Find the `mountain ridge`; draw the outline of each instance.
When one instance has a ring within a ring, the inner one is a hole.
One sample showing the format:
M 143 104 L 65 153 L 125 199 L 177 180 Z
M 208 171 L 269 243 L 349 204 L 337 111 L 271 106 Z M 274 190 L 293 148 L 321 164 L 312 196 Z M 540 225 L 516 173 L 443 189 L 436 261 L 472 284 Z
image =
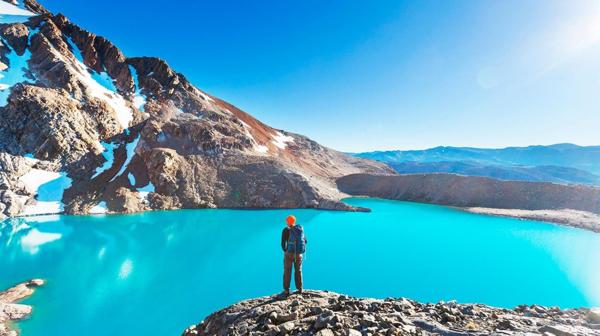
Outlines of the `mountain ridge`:
M 413 150 L 379 151 L 351 154 L 357 157 L 373 159 L 390 165 L 399 173 L 403 174 L 422 173 L 452 173 L 470 176 L 479 176 L 510 180 L 572 184 L 600 185 L 600 146 L 580 146 L 572 144 L 564 143 L 546 146 L 537 145 L 525 147 L 510 147 L 495 149 L 468 147 L 455 147 L 443 146 L 422 150 Z

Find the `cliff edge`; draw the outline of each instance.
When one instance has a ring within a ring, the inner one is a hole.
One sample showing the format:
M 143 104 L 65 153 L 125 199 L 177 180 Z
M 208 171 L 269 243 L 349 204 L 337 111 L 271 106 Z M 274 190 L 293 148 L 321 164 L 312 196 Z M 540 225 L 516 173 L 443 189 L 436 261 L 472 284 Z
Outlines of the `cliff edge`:
M 578 309 L 562 310 L 556 307 L 528 306 L 524 305 L 511 309 L 496 308 L 480 304 L 458 304 L 453 301 L 426 304 L 403 298 L 382 300 L 357 298 L 326 291 L 307 291 L 302 296 L 294 295 L 284 298 L 273 296 L 243 301 L 210 315 L 202 322 L 185 330 L 182 336 L 203 335 L 316 335 L 323 336 L 346 335 L 350 336 L 373 335 L 511 335 L 600 335 L 600 309 Z

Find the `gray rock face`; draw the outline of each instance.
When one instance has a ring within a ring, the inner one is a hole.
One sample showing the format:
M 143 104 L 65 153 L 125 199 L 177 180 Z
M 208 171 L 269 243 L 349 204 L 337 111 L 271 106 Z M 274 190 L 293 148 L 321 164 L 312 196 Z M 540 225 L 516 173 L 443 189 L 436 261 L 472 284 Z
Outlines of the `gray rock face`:
M 0 24 L 0 61 L 9 68 L 22 67 L 24 80 L 11 86 L 6 105 L 0 107 L 0 187 L 3 216 L 17 216 L 20 209 L 13 195 L 23 203 L 35 204 L 34 193 L 28 193 L 17 185 L 20 177 L 27 172 L 13 162 L 27 154 L 52 167 L 53 172 L 66 172 L 72 181 L 71 187 L 64 192 L 62 201 L 66 213 L 84 214 L 101 202 L 105 202 L 111 212 L 131 212 L 161 209 L 226 207 L 231 208 L 318 208 L 354 210 L 338 200 L 345 195 L 337 189 L 334 180 L 341 176 L 358 172 L 380 173 L 393 172 L 385 164 L 354 158 L 324 147 L 305 137 L 269 127 L 232 105 L 200 90 L 160 59 L 148 57 L 128 58 L 109 41 L 77 26 L 62 15 L 54 15 L 32 0 L 25 0 L 25 6 L 37 14 L 24 23 Z M 24 65 L 10 64 L 14 52 L 20 57 L 30 56 Z M 139 189 L 150 184 L 154 187 L 146 196 Z M 106 157 L 114 158 L 108 165 Z
M 307 291 L 301 296 L 295 295 L 285 298 L 274 296 L 249 300 L 241 302 L 210 315 L 202 322 L 185 330 L 182 336 L 203 335 L 329 335 L 344 336 L 385 335 L 523 335 L 600 335 L 600 326 L 594 321 L 592 309 L 562 310 L 553 307 L 531 306 L 520 306 L 513 309 L 502 309 L 479 304 L 458 304 L 454 302 L 442 302 L 435 304 L 425 304 L 403 298 L 382 300 L 354 298 L 330 292 L 316 291 Z

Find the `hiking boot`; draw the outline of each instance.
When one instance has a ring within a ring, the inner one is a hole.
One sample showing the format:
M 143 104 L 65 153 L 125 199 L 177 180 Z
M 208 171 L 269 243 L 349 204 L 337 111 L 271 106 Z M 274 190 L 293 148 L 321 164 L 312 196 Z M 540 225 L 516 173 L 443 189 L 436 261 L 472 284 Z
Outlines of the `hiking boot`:
M 286 297 L 290 295 L 290 291 L 289 290 L 285 290 L 278 295 L 281 297 Z
M 298 289 L 295 293 L 295 294 L 302 295 L 303 294 L 303 290 L 302 289 Z

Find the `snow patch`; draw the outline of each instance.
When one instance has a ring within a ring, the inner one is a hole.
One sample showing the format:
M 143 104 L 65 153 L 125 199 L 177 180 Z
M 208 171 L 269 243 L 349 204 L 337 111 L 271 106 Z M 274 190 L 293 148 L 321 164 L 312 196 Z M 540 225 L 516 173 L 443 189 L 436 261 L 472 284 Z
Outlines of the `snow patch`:
M 282 133 L 278 131 L 274 136 L 272 142 L 275 146 L 281 149 L 285 149 L 286 147 L 288 142 L 293 142 L 294 138 L 290 136 L 287 136 Z
M 24 10 L 28 10 L 27 9 L 25 5 L 24 0 L 22 2 L 18 0 L 12 0 L 12 3 L 19 8 Z
M 146 98 L 143 96 L 136 94 L 133 99 L 133 104 L 136 108 L 142 112 L 145 112 L 145 108 L 144 107 L 146 102 Z
M 0 1 L 0 23 L 6 24 L 11 23 L 23 22 L 27 21 L 30 16 L 34 16 L 35 14 L 25 8 L 23 4 L 15 6 L 15 5 L 2 1 Z
M 65 37 L 65 38 L 67 42 L 71 49 L 71 52 L 76 59 L 83 64 L 84 62 L 83 56 L 80 50 L 72 40 L 70 37 L 66 36 Z
M 246 136 L 252 140 L 253 146 L 254 151 L 261 154 L 264 154 L 268 152 L 268 147 L 263 145 L 258 144 L 254 137 L 253 136 L 250 131 L 251 127 L 251 126 L 246 123 L 242 120 L 239 120 L 242 125 L 243 125 Z
M 263 154 L 268 152 L 268 147 L 263 145 L 255 145 L 254 148 L 256 152 Z
M 129 174 L 128 172 L 128 178 L 131 186 L 135 186 L 136 182 L 135 176 L 130 172 Z
M 105 171 L 111 168 L 114 162 L 114 152 L 115 144 L 111 143 L 102 142 L 100 143 L 104 150 L 102 154 L 105 160 L 104 164 L 100 167 L 96 168 L 95 174 L 92 177 L 93 180 L 95 178 L 99 175 Z
M 24 155 L 23 158 L 25 158 L 29 164 L 30 163 L 32 165 L 40 161 L 36 159 L 35 158 L 32 153 L 28 153 Z
M 29 172 L 19 178 L 19 179 L 32 194 L 37 195 L 33 204 L 27 204 L 19 216 L 41 215 L 62 213 L 64 210 L 64 205 L 61 201 L 65 190 L 71 186 L 72 180 L 63 172 L 55 172 L 38 169 L 31 169 Z
M 92 71 L 91 74 L 92 78 L 98 83 L 108 90 L 114 93 L 116 93 L 117 90 L 112 78 L 108 75 L 106 71 L 101 72 L 99 73 L 95 71 Z
M 196 92 L 197 93 L 207 101 L 212 102 L 214 102 L 214 99 L 207 95 L 207 94 L 196 88 L 194 88 Z
M 149 193 L 154 192 L 155 192 L 155 188 L 153 184 L 150 182 L 144 187 L 138 188 L 137 191 L 139 194 L 139 195 L 146 204 L 148 203 L 148 197 Z
M 14 49 L 10 49 L 8 53 L 5 55 L 8 60 L 7 68 L 6 68 L 0 72 L 0 106 L 6 106 L 9 95 L 13 86 L 18 83 L 30 81 L 30 79 L 25 76 L 28 69 L 28 62 L 31 57 L 31 52 L 27 48 L 22 55 L 18 55 Z M 38 29 L 31 29 L 29 33 L 29 38 L 38 32 Z M 2 43 L 8 48 L 8 43 L 3 39 L 1 39 Z
M 135 154 L 135 149 L 137 146 L 141 137 L 140 133 L 136 138 L 135 140 L 130 143 L 126 144 L 126 152 L 127 156 L 125 161 L 118 173 L 110 180 L 110 182 L 114 181 L 117 177 L 121 176 L 126 170 L 133 157 Z
M 123 129 L 127 129 L 130 123 L 133 119 L 133 111 L 128 107 L 127 102 L 120 94 L 116 92 L 112 79 L 105 71 L 98 73 L 93 70 L 88 68 L 83 62 L 80 51 L 70 38 L 66 37 L 68 43 L 72 49 L 72 53 L 76 60 L 71 63 L 74 70 L 78 78 L 84 85 L 87 91 L 91 96 L 104 101 L 115 111 L 117 119 Z M 60 53 L 53 48 L 53 54 L 65 63 L 69 64 Z
M 21 245 L 23 249 L 31 254 L 35 254 L 39 252 L 39 248 L 40 246 L 57 240 L 61 238 L 63 234 L 57 233 L 52 233 L 42 232 L 34 228 L 29 231 L 26 235 L 21 238 Z
M 107 207 L 106 202 L 103 201 L 101 202 L 89 210 L 88 214 L 106 214 L 108 211 Z
M 133 66 L 129 65 L 129 69 L 134 81 L 135 87 L 134 97 L 133 100 L 133 104 L 136 108 L 142 112 L 146 112 L 144 106 L 147 100 L 146 96 L 141 93 L 141 88 L 139 84 L 139 82 L 138 75 L 136 70 Z

